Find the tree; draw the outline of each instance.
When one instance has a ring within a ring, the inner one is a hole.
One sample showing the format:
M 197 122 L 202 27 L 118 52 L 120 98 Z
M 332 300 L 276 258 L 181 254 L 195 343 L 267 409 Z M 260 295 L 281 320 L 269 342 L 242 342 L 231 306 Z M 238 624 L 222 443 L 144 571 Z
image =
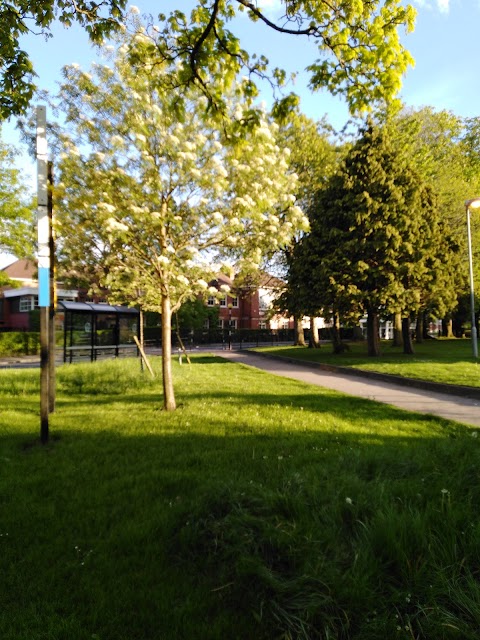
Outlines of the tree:
M 334 94 L 344 94 L 352 112 L 361 110 L 376 102 L 390 101 L 400 88 L 402 76 L 413 61 L 400 42 L 399 28 L 404 27 L 407 32 L 413 29 L 415 12 L 411 6 L 402 6 L 400 0 L 340 0 L 333 4 L 320 0 L 285 0 L 285 14 L 277 21 L 270 19 L 258 5 L 248 0 L 198 0 L 189 16 L 175 9 L 169 16 L 159 15 L 159 21 L 165 38 L 157 44 L 155 55 L 170 63 L 175 60 L 183 65 L 182 73 L 175 79 L 178 87 L 195 85 L 203 91 L 215 109 L 225 110 L 225 90 L 241 70 L 248 71 L 250 92 L 257 93 L 253 77 L 267 75 L 268 61 L 264 56 L 249 55 L 242 47 L 239 39 L 226 27 L 239 11 L 246 13 L 252 21 L 281 33 L 312 39 L 318 46 L 319 58 L 308 67 L 312 89 L 325 88 Z M 28 33 L 36 33 L 50 37 L 52 23 L 56 17 L 67 27 L 76 21 L 87 30 L 93 42 L 99 43 L 117 29 L 124 18 L 125 0 L 86 1 L 82 0 L 10 0 L 0 0 L 1 33 L 0 38 L 0 119 L 24 112 L 35 90 L 33 65 L 26 52 L 20 46 L 20 37 Z M 271 75 L 275 83 L 284 84 L 285 73 L 275 68 Z M 291 96 L 279 105 L 288 106 L 294 100 Z M 224 73 L 221 79 L 217 71 L 220 66 Z
M 451 302 L 456 300 L 458 294 L 467 290 L 467 257 L 466 226 L 464 200 L 478 193 L 479 186 L 478 169 L 480 163 L 478 125 L 477 119 L 473 118 L 465 120 L 448 111 L 436 111 L 430 107 L 425 107 L 419 110 L 405 110 L 394 120 L 392 133 L 399 138 L 399 142 L 415 164 L 416 170 L 430 183 L 436 194 L 437 205 L 448 242 L 453 242 L 456 247 L 454 251 L 447 250 L 445 254 L 452 261 L 442 271 L 443 286 L 435 286 L 436 294 L 426 296 L 424 307 L 419 315 L 435 315 L 442 318 L 453 310 Z M 474 236 L 480 232 L 480 225 L 474 220 L 473 228 Z M 480 266 L 476 259 L 477 276 L 480 276 Z M 417 330 L 417 339 L 420 334 Z
M 280 129 L 280 140 L 290 151 L 290 164 L 298 176 L 296 198 L 303 210 L 308 210 L 311 206 L 315 194 L 324 187 L 338 164 L 338 151 L 331 140 L 333 131 L 325 119 L 315 122 L 297 111 L 284 120 Z M 308 284 L 310 275 L 305 272 L 305 262 L 298 261 L 297 255 L 301 249 L 296 247 L 302 243 L 301 233 L 295 238 L 295 242 L 279 255 L 279 261 L 286 275 L 287 284 L 276 302 L 276 309 L 292 314 L 295 320 L 295 345 L 305 346 L 302 325 L 302 320 L 305 315 L 312 317 L 318 315 L 321 311 L 310 294 Z M 311 333 L 310 344 L 315 344 Z
M 16 152 L 13 147 L 4 143 L 0 139 L 0 251 L 13 254 L 19 257 L 29 257 L 33 256 L 34 240 L 34 217 L 33 206 L 28 198 L 28 190 L 21 178 L 21 172 L 15 165 Z
M 21 47 L 19 39 L 29 33 L 51 37 L 50 27 L 56 18 L 66 27 L 76 22 L 85 27 L 93 42 L 100 42 L 111 33 L 113 28 L 118 27 L 118 20 L 122 18 L 122 13 L 127 0 L 90 1 L 82 0 L 0 0 L 0 20 L 2 27 L 0 38 L 0 120 L 24 113 L 35 91 L 34 79 L 35 75 L 33 65 L 26 52 Z
M 315 289 L 321 303 L 332 307 L 361 308 L 367 315 L 368 355 L 378 355 L 380 351 L 378 327 L 380 314 L 401 310 L 404 319 L 419 308 L 423 292 L 438 279 L 447 251 L 446 241 L 439 247 L 439 238 L 445 237 L 439 223 L 438 211 L 432 191 L 414 170 L 408 159 L 393 142 L 386 127 L 380 127 L 370 124 L 364 128 L 358 141 L 349 151 L 340 171 L 332 177 L 327 188 L 319 192 L 314 209 L 311 213 L 310 253 L 318 257 L 318 266 L 315 272 Z
M 235 262 L 240 272 L 257 269 L 262 257 L 289 243 L 297 228 L 307 228 L 308 222 L 295 202 L 296 175 L 288 172 L 287 153 L 275 143 L 276 127 L 268 122 L 267 115 L 242 96 L 241 88 L 230 96 L 229 120 L 206 118 L 205 99 L 198 90 L 192 89 L 182 95 L 171 90 L 183 68 L 160 59 L 146 67 L 132 68 L 131 59 L 144 53 L 159 36 L 137 24 L 137 32 L 120 40 L 111 66 L 97 65 L 89 75 L 74 66 L 66 67 L 60 98 L 71 135 L 63 135 L 64 154 L 60 166 L 60 183 L 57 188 L 57 215 L 59 219 L 63 258 L 75 266 L 79 242 L 85 253 L 91 246 L 102 253 L 102 284 L 108 287 L 113 299 L 136 301 L 146 310 L 160 311 L 162 316 L 162 360 L 165 409 L 175 409 L 171 364 L 171 316 L 187 300 L 202 294 L 218 295 L 216 288 L 208 289 L 207 281 L 215 275 L 214 261 L 227 258 Z M 244 116 L 245 112 L 255 113 L 259 125 L 253 128 Z M 91 244 L 83 245 L 83 237 Z

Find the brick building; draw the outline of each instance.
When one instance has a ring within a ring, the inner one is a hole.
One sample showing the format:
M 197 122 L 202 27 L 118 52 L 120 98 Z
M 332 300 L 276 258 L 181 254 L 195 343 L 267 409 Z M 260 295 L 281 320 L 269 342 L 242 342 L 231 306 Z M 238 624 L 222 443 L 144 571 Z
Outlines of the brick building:
M 31 330 L 31 312 L 38 308 L 38 293 L 37 268 L 34 262 L 25 259 L 21 259 L 0 270 L 4 275 L 14 282 L 16 286 L 6 285 L 0 288 L 0 329 L 19 330 Z M 60 284 L 57 288 L 57 300 L 62 301 L 77 301 L 79 291 L 63 289 Z

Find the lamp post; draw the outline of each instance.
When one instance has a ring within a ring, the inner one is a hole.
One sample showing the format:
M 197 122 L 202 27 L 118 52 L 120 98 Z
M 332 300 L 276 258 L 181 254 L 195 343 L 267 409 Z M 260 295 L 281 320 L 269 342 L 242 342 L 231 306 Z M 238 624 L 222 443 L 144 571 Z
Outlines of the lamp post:
M 228 341 L 228 350 L 230 351 L 232 348 L 232 319 L 232 305 L 230 304 L 228 305 L 229 315 L 229 320 Z
M 478 359 L 478 352 L 477 333 L 475 319 L 475 305 L 474 284 L 473 271 L 472 248 L 471 236 L 470 217 L 470 210 L 480 208 L 480 196 L 466 201 L 465 202 L 467 221 L 468 248 L 469 266 L 470 288 L 471 323 L 471 331 L 472 349 L 474 358 Z

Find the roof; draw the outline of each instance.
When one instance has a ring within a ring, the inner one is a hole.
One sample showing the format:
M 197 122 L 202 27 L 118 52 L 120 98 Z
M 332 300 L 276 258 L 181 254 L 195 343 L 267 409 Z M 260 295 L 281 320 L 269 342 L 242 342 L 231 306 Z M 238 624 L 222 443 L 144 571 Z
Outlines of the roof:
M 36 263 L 32 261 L 27 259 L 20 259 L 5 267 L 1 271 L 6 274 L 9 278 L 16 279 L 22 279 L 29 280 L 37 278 L 37 268 Z
M 63 308 L 64 310 L 74 312 L 84 312 L 92 313 L 93 310 L 96 313 L 107 313 L 130 314 L 138 315 L 139 313 L 138 309 L 122 306 L 115 306 L 107 304 L 64 301 L 59 301 L 58 306 L 59 309 Z
M 286 282 L 277 277 L 262 271 L 259 282 L 259 287 L 266 288 L 276 289 L 281 288 L 285 288 Z

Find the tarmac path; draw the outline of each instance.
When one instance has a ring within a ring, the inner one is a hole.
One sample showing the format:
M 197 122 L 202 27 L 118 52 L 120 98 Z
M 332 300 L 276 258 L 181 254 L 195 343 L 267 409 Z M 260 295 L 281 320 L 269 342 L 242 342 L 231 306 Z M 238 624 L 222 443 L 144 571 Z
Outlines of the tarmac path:
M 389 382 L 384 382 L 316 369 L 310 369 L 306 366 L 283 361 L 278 359 L 260 356 L 248 351 L 214 351 L 215 355 L 263 370 L 273 374 L 301 381 L 348 394 L 399 407 L 406 410 L 438 416 L 466 424 L 480 426 L 480 400 L 431 391 L 418 390 Z

